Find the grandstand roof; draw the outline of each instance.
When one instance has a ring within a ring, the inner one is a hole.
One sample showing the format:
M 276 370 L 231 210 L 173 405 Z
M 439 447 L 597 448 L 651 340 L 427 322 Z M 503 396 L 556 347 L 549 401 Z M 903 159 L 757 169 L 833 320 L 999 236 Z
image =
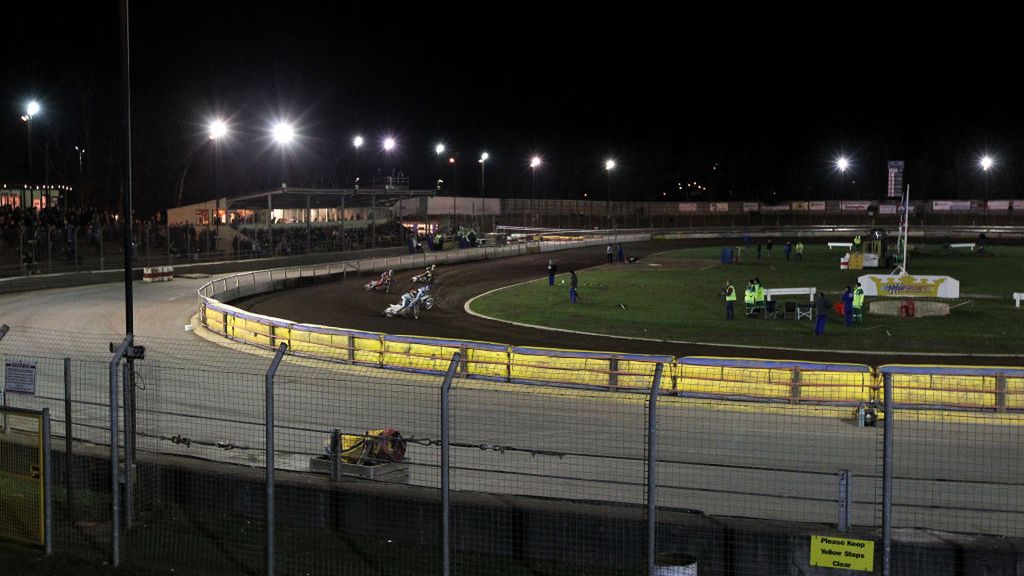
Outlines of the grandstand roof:
M 382 189 L 372 188 L 350 189 L 318 188 L 284 188 L 229 198 L 227 198 L 227 209 L 266 209 L 269 198 L 273 209 L 305 209 L 308 199 L 310 208 L 336 208 L 341 206 L 343 200 L 345 208 L 369 207 L 373 205 L 380 207 L 392 205 L 401 200 L 419 197 L 427 197 L 436 195 L 436 190 L 418 190 L 398 188 Z

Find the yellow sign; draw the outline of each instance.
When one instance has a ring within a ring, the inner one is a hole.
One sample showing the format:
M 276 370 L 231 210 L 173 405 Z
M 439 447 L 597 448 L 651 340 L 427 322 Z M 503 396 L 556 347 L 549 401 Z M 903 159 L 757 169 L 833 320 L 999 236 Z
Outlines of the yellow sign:
M 842 537 L 811 536 L 810 555 L 810 564 L 814 566 L 863 571 L 873 572 L 874 542 L 869 540 L 860 540 Z

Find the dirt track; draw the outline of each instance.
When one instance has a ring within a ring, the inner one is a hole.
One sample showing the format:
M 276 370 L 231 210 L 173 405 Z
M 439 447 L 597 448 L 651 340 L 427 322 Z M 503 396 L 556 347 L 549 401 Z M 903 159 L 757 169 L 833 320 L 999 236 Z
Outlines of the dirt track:
M 452 266 L 439 266 L 435 287 L 437 302 L 434 309 L 421 315 L 419 320 L 384 317 L 383 310 L 413 285 L 410 278 L 421 270 L 396 271 L 398 281 L 390 294 L 363 291 L 362 286 L 369 276 L 350 276 L 347 280 L 259 295 L 232 302 L 236 306 L 258 313 L 299 322 L 389 333 L 487 341 L 518 345 L 646 354 L 733 356 L 864 363 L 875 365 L 894 363 L 1017 365 L 1020 359 L 977 356 L 942 357 L 890 354 L 848 354 L 831 352 L 738 348 L 657 341 L 653 342 L 558 332 L 521 327 L 475 317 L 463 311 L 466 300 L 493 289 L 545 276 L 548 258 L 555 258 L 561 274 L 574 268 L 578 270 L 604 263 L 605 248 L 600 246 L 559 252 L 535 254 L 503 259 L 471 262 Z M 641 256 L 676 248 L 709 243 L 689 241 L 661 242 L 630 244 L 627 251 Z M 721 239 L 710 244 L 722 244 Z M 766 339 L 765 346 L 773 345 Z M 808 335 L 812 328 L 808 322 Z

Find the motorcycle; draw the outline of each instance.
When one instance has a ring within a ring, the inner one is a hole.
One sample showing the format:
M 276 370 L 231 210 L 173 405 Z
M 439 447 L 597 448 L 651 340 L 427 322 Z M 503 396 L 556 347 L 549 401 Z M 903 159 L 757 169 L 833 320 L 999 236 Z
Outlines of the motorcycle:
M 434 304 L 434 296 L 429 293 L 429 286 L 419 289 L 425 292 L 414 297 L 411 305 L 407 306 L 402 302 L 390 305 L 384 311 L 385 316 L 390 318 L 398 316 L 403 317 L 407 317 L 411 316 L 418 319 L 420 309 L 429 310 L 433 308 Z
M 418 275 L 412 276 L 412 281 L 415 283 L 425 283 L 429 284 L 433 282 L 434 276 L 434 271 L 437 265 L 432 265 L 426 269 L 426 271 Z
M 390 289 L 394 283 L 393 275 L 393 271 L 389 271 L 385 274 L 383 274 L 380 278 L 372 280 L 364 285 L 364 290 L 369 291 L 383 289 L 386 293 L 390 293 Z

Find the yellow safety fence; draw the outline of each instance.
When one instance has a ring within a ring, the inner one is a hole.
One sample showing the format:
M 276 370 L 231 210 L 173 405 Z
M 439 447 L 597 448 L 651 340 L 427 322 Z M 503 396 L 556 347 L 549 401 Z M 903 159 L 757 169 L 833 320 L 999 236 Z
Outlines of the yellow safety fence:
M 658 363 L 664 364 L 661 390 L 670 395 L 849 405 L 883 401 L 883 371 L 866 365 L 741 358 L 685 357 L 606 353 L 546 348 L 517 347 L 498 343 L 393 335 L 304 324 L 253 314 L 207 299 L 200 314 L 207 329 L 238 341 L 273 349 L 285 341 L 291 353 L 351 363 L 418 372 L 444 373 L 454 352 L 462 353 L 459 375 L 505 382 L 517 382 L 636 391 L 649 389 Z M 1024 409 L 1024 369 L 967 367 L 917 366 L 888 369 L 893 373 L 894 400 L 898 405 L 960 408 L 999 411 Z

